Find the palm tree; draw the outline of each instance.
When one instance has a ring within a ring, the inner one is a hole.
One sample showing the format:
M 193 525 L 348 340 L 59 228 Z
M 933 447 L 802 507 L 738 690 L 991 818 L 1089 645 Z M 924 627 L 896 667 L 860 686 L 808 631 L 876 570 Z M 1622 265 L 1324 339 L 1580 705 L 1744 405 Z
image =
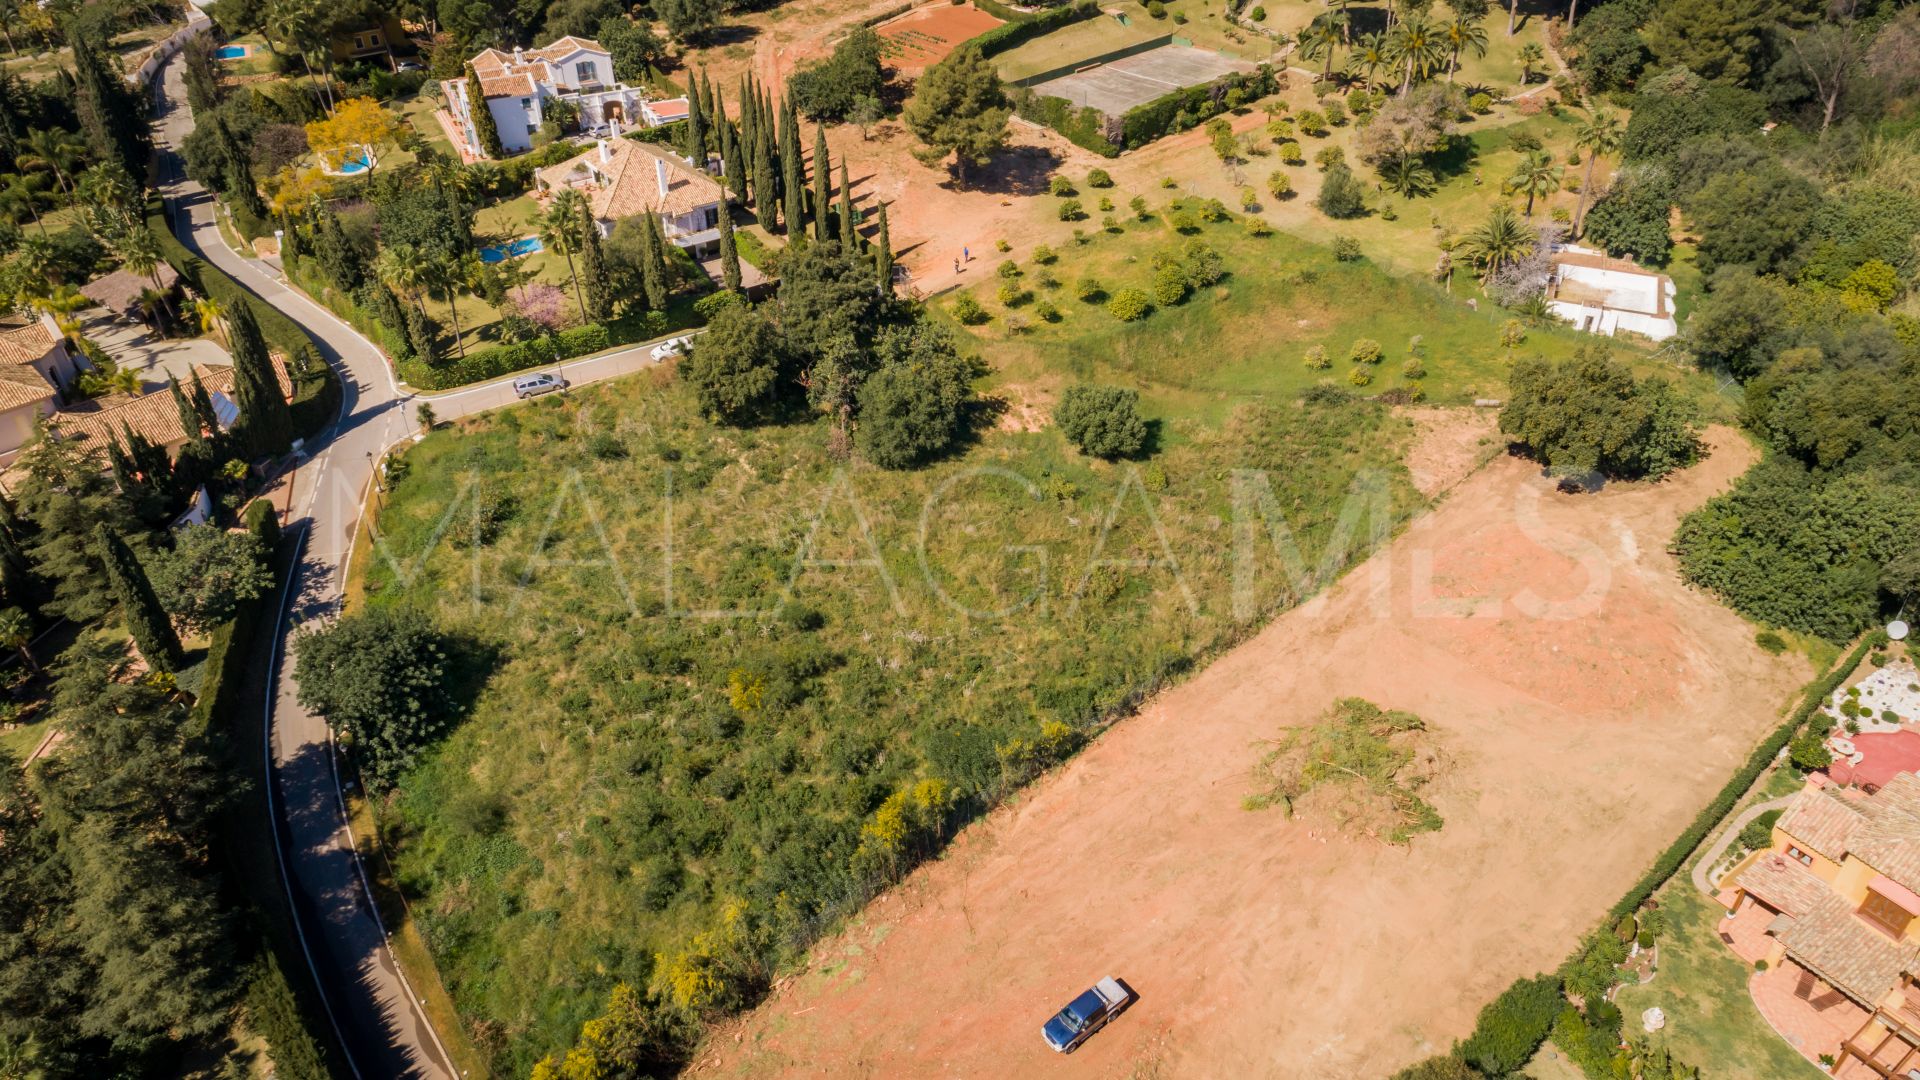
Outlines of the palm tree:
M 1589 194 L 1591 190 L 1596 159 L 1603 154 L 1611 154 L 1620 148 L 1623 138 L 1623 129 L 1616 115 L 1609 113 L 1595 113 L 1580 126 L 1575 135 L 1575 143 L 1587 152 L 1586 168 L 1573 220 L 1574 236 L 1579 235 Z
M 1551 154 L 1543 150 L 1529 152 L 1515 168 L 1503 185 L 1503 191 L 1508 194 L 1525 194 L 1527 198 L 1525 214 L 1530 219 L 1536 198 L 1547 196 L 1559 190 L 1562 186 L 1563 168 L 1554 164 Z
M 33 636 L 32 619 L 19 607 L 10 607 L 0 611 L 0 647 L 16 649 L 23 661 L 33 673 L 40 674 L 41 669 L 30 649 Z
M 423 296 L 429 285 L 427 267 L 428 262 L 412 244 L 396 243 L 381 249 L 373 264 L 374 274 L 390 288 L 415 304 L 424 316 L 426 312 Z
M 464 359 L 464 345 L 457 312 L 457 297 L 462 292 L 471 291 L 480 274 L 481 261 L 476 254 L 470 252 L 462 255 L 444 255 L 435 259 L 428 260 L 424 268 L 426 282 L 431 289 L 444 295 L 449 304 L 452 326 L 459 355 Z
M 1483 274 L 1490 275 L 1502 266 L 1531 252 L 1537 244 L 1537 237 L 1512 212 L 1511 206 L 1500 205 L 1494 208 L 1485 222 L 1471 230 L 1461 238 L 1458 247 Z
M 1433 172 L 1418 155 L 1408 153 L 1395 156 L 1382 165 L 1380 173 L 1383 187 L 1408 199 L 1432 194 L 1437 189 L 1437 182 Z
M 278 0 L 268 12 L 265 27 L 269 43 L 276 37 L 291 47 L 300 57 L 311 82 L 315 77 L 309 56 L 322 32 L 319 10 L 304 0 Z M 324 85 L 324 96 L 316 92 L 316 97 L 330 115 L 333 109 L 332 90 L 329 78 Z
M 1371 32 L 1363 35 L 1351 49 L 1346 60 L 1346 68 L 1351 73 L 1356 71 L 1362 73 L 1365 84 L 1371 88 L 1376 71 L 1390 62 L 1385 33 Z
M 171 308 L 166 303 L 166 291 L 158 274 L 158 268 L 162 260 L 162 254 L 157 240 L 149 229 L 139 228 L 116 239 L 114 246 L 126 269 L 140 276 L 148 278 L 152 285 L 152 291 L 166 311 L 171 315 Z
M 1488 36 L 1482 25 L 1482 19 L 1455 13 L 1445 26 L 1442 32 L 1449 48 L 1448 83 L 1452 84 L 1462 53 L 1470 51 L 1477 57 L 1485 57 L 1489 43 Z
M 43 239 L 49 236 L 38 212 L 38 205 L 43 195 L 37 188 L 36 182 L 41 177 L 31 175 L 14 174 L 4 177 L 4 185 L 0 187 L 0 208 L 16 222 L 24 210 L 38 228 Z
M 559 192 L 544 215 L 537 215 L 534 220 L 543 244 L 548 251 L 560 251 L 565 257 L 583 322 L 589 322 L 573 257 L 580 249 L 578 229 L 581 218 L 583 198 L 578 192 L 568 188 Z
M 219 302 L 210 297 L 203 297 L 193 301 L 193 311 L 201 333 L 217 333 L 225 347 L 229 348 L 224 320 L 225 310 Z
M 62 191 L 72 192 L 72 183 L 68 176 L 86 149 L 86 145 L 64 130 L 56 129 L 30 129 L 16 161 L 21 170 L 52 173 Z
M 1337 13 L 1336 17 L 1343 32 L 1343 43 L 1351 45 L 1351 17 L 1348 9 L 1353 0 L 1326 0 L 1327 6 Z
M 32 299 L 33 306 L 51 316 L 71 347 L 76 344 L 81 325 L 74 315 L 92 304 L 91 300 L 70 285 L 60 284 L 45 295 Z
M 1522 78 L 1522 84 L 1526 85 L 1531 83 L 1536 67 L 1544 61 L 1544 50 L 1538 42 L 1527 42 L 1519 51 L 1518 58 L 1521 62 Z
M 1324 57 L 1322 81 L 1330 78 L 1333 56 L 1343 39 L 1341 30 L 1330 15 L 1321 14 L 1300 31 L 1297 40 L 1301 55 L 1308 60 Z
M 1518 0 L 1509 0 L 1509 24 L 1507 32 L 1507 36 L 1512 37 L 1516 32 L 1517 8 Z
M 140 308 L 154 330 L 156 338 L 164 337 L 164 326 L 161 320 L 161 312 L 170 312 L 170 306 L 164 293 L 152 288 L 142 288 L 138 301 Z
M 1403 93 L 1418 79 L 1426 78 L 1446 55 L 1447 44 L 1437 25 L 1424 14 L 1414 13 L 1403 16 L 1388 35 L 1387 50 L 1390 61 L 1404 70 L 1400 88 Z

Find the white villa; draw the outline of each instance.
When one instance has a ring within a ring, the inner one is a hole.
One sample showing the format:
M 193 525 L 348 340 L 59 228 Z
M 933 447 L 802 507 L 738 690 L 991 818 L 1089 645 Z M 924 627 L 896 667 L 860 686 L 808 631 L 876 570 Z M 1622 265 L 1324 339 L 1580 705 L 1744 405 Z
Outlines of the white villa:
M 478 77 L 504 149 L 511 154 L 531 150 L 533 137 L 544 120 L 548 101 L 562 100 L 577 106 L 583 130 L 594 131 L 610 126 L 656 126 L 687 117 L 688 105 L 684 98 L 649 102 L 640 90 L 616 81 L 610 53 L 596 41 L 567 35 L 540 49 L 484 50 L 469 62 Z M 442 80 L 443 101 L 470 154 L 484 158 L 473 123 L 466 78 Z
M 691 165 L 668 148 L 621 137 L 599 139 L 595 147 L 578 156 L 536 172 L 536 191 L 542 200 L 566 188 L 581 192 L 604 235 L 620 219 L 648 212 L 658 216 L 667 241 L 688 250 L 696 260 L 712 259 L 719 254 L 719 215 L 726 212 L 727 192 L 719 181 Z
M 1554 268 L 1546 293 L 1554 314 L 1584 331 L 1611 336 L 1620 331 L 1638 333 L 1658 342 L 1673 337 L 1678 331 L 1674 310 L 1675 285 L 1668 276 L 1643 269 L 1630 261 L 1611 258 L 1599 252 L 1569 244 L 1553 255 Z

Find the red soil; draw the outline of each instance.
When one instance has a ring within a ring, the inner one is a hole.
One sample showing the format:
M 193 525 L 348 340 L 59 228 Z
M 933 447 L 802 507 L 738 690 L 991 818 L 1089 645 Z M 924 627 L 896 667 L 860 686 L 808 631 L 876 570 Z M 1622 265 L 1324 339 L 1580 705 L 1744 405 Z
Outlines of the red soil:
M 1468 1030 L 1479 1007 L 1515 978 L 1554 966 L 1717 789 L 1809 673 L 1799 658 L 1770 658 L 1754 646 L 1750 626 L 1679 581 L 1665 545 L 1681 515 L 1722 489 L 1756 458 L 1732 431 L 1715 429 L 1708 461 L 1658 486 L 1617 485 L 1593 496 L 1558 496 L 1527 462 L 1501 457 L 1453 488 L 1438 507 L 1360 569 L 1104 735 L 1075 760 L 960 836 L 944 856 L 874 903 L 847 931 L 817 948 L 810 973 L 783 983 L 759 1011 L 715 1033 L 694 1069 L 702 1075 L 1376 1077 L 1444 1047 Z M 1324 822 L 1241 808 L 1262 743 L 1350 694 L 1426 718 L 1452 767 L 1427 793 L 1447 824 L 1400 850 L 1333 832 Z M 1124 1016 L 1070 1058 L 1047 1051 L 1037 1029 L 1054 1008 L 1108 973 L 1126 979 L 1141 996 Z
M 1003 24 L 1002 20 L 971 5 L 940 4 L 921 8 L 876 27 L 877 34 L 895 47 L 887 62 L 904 74 L 918 74 L 937 63 L 965 41 Z

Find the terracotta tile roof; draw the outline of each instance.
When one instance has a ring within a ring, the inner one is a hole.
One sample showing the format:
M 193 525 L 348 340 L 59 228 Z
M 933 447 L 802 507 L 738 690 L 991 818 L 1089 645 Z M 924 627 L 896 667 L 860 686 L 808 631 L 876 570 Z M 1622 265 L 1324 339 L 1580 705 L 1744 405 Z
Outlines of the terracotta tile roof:
M 470 61 L 471 66 L 484 77 L 490 71 L 498 72 L 507 69 L 513 62 L 512 54 L 488 47 Z
M 558 39 L 539 49 L 526 51 L 523 55 L 557 61 L 578 50 L 588 50 L 600 53 L 607 53 L 607 49 L 595 40 L 568 35 Z
M 145 291 L 155 287 L 151 276 L 136 274 L 123 268 L 96 279 L 81 287 L 79 291 L 100 306 L 121 317 L 138 318 L 140 298 Z M 170 290 L 178 283 L 179 275 L 169 264 L 161 262 L 154 267 L 162 290 Z
M 532 75 L 524 71 L 512 73 L 481 74 L 481 84 L 483 95 L 488 98 L 507 97 L 527 97 L 535 94 L 535 85 Z
M 16 328 L 0 330 L 0 364 L 9 365 L 28 364 L 42 359 L 55 345 L 55 335 L 38 320 Z
M 1812 910 L 1789 927 L 1777 938 L 1786 948 L 1789 956 L 1856 1001 L 1871 1009 L 1878 1006 L 1920 954 L 1920 947 L 1897 944 L 1856 916 L 1847 903 L 1829 892 Z
M 604 142 L 610 161 L 602 161 L 599 147 L 536 173 L 544 187 L 556 191 L 571 186 L 585 194 L 594 217 L 611 221 L 647 212 L 676 215 L 725 201 L 725 190 L 715 179 L 694 169 L 670 151 L 630 139 L 618 138 Z M 660 191 L 659 166 L 666 166 L 667 191 Z
M 1911 773 L 1898 773 L 1862 805 L 1868 821 L 1853 837 L 1851 851 L 1882 874 L 1909 889 L 1920 891 L 1920 779 Z
M 0 365 L 0 410 L 8 410 L 53 399 L 55 395 L 54 389 L 38 371 L 29 365 Z
M 1804 916 L 1829 894 L 1827 885 L 1798 862 L 1778 852 L 1770 852 L 1760 856 L 1741 873 L 1734 883 L 1778 912 L 1797 917 Z
M 66 437 L 84 439 L 100 447 L 121 439 L 123 429 L 130 429 L 162 447 L 182 443 L 187 438 L 170 391 L 162 389 L 135 397 L 117 395 L 76 404 L 53 415 L 48 425 Z M 232 395 L 234 381 L 232 367 L 225 365 L 200 365 L 195 370 L 209 394 Z M 276 353 L 273 357 L 277 377 L 284 395 L 291 397 L 292 385 L 282 357 Z
M 1776 827 L 1798 841 L 1804 848 L 1837 862 L 1842 861 L 1848 851 L 1855 831 L 1866 822 L 1860 808 L 1822 790 L 1803 790 L 1778 821 Z
M 645 107 L 663 122 L 685 118 L 690 115 L 690 104 L 686 97 L 645 102 Z

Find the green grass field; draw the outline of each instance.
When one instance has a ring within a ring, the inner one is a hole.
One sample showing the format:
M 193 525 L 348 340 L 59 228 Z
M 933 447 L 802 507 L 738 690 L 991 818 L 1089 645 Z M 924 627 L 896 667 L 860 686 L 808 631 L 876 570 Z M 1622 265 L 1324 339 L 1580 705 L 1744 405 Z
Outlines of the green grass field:
M 974 332 L 992 345 L 995 385 L 1052 388 L 1078 378 L 1134 385 L 1168 409 L 1209 410 L 1248 396 L 1288 398 L 1326 379 L 1368 395 L 1415 386 L 1436 403 L 1468 403 L 1477 397 L 1500 396 L 1514 351 L 1499 344 L 1506 313 L 1484 303 L 1479 311 L 1466 308 L 1464 281 L 1452 297 L 1430 282 L 1387 274 L 1367 260 L 1339 263 L 1327 249 L 1281 233 L 1255 238 L 1237 221 L 1202 225 L 1193 237 L 1218 252 L 1229 274 L 1219 283 L 1131 324 L 1114 318 L 1102 304 L 1077 300 L 1076 283 L 1091 275 L 1110 293 L 1125 287 L 1149 290 L 1155 251 L 1177 252 L 1188 239 L 1170 226 L 1164 203 L 1143 223 L 1122 208 L 1125 224 L 1119 234 L 1089 229 L 1087 243 L 1061 245 L 1056 264 L 1040 266 L 1027 251 L 1018 283 L 1035 298 L 1011 308 L 998 302 L 994 254 L 976 260 L 970 292 L 997 318 Z M 1557 357 L 1568 355 L 1583 341 L 1572 329 L 1557 326 L 1530 329 L 1519 350 Z M 1371 385 L 1355 389 L 1346 382 L 1351 346 L 1360 337 L 1378 341 L 1384 353 Z M 1401 374 L 1414 335 L 1419 335 L 1426 377 L 1412 381 Z M 1302 361 L 1307 349 L 1324 346 L 1332 367 L 1312 371 Z M 1049 325 L 1033 313 L 1038 300 L 1051 301 L 1064 315 Z M 1009 329 L 1008 315 L 1025 322 L 1025 332 Z M 1047 274 L 1059 282 L 1057 289 L 1041 284 Z

